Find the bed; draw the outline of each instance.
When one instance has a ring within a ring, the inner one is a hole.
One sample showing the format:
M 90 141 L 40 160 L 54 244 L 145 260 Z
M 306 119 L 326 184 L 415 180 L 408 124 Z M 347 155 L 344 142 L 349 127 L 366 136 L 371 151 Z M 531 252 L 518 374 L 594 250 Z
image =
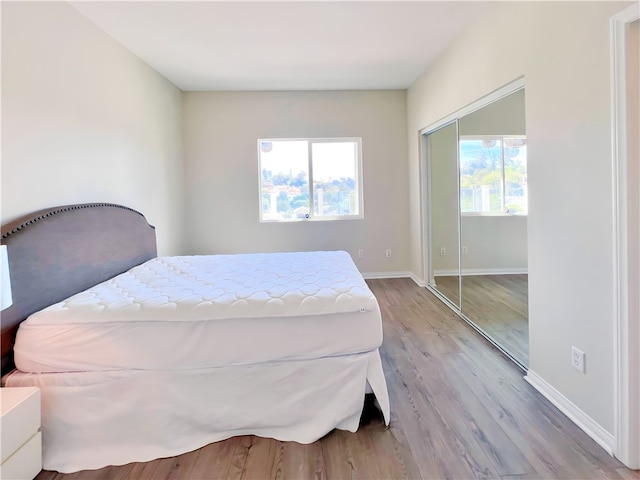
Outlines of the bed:
M 43 468 L 66 473 L 178 455 L 233 436 L 250 434 L 302 443 L 312 443 L 334 429 L 357 431 L 366 393 L 373 393 L 387 425 L 390 417 L 388 394 L 378 348 L 383 340 L 379 305 L 346 252 L 288 252 L 261 254 L 157 257 L 155 232 L 140 212 L 115 204 L 81 204 L 42 210 L 2 228 L 2 243 L 8 246 L 14 304 L 2 313 L 2 386 L 38 386 L 42 393 Z

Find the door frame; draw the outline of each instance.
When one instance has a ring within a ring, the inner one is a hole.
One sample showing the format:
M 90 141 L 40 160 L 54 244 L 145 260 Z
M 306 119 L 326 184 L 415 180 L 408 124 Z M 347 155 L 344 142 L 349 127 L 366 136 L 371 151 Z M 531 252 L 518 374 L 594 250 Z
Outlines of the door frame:
M 612 17 L 610 21 L 611 54 L 612 138 L 613 197 L 614 273 L 613 281 L 615 298 L 614 307 L 614 433 L 615 440 L 614 455 L 630 468 L 640 469 L 640 377 L 638 373 L 640 369 L 640 319 L 637 314 L 630 314 L 630 302 L 635 300 L 635 295 L 629 296 L 629 290 L 632 285 L 631 272 L 638 274 L 639 265 L 629 265 L 629 250 L 638 246 L 629 245 L 628 233 L 630 228 L 637 228 L 640 220 L 629 213 L 628 204 L 627 173 L 629 168 L 627 118 L 626 32 L 629 24 L 640 18 L 640 9 L 637 2 Z

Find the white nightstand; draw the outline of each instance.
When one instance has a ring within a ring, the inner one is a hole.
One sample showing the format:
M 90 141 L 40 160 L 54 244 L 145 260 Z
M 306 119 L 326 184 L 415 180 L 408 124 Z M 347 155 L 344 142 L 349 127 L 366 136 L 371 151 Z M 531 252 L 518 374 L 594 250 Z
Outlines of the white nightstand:
M 0 428 L 0 435 L 1 439 L 0 448 L 1 457 L 0 476 L 1 480 L 30 480 L 39 474 L 42 468 L 42 452 L 40 427 L 41 421 L 41 409 L 40 390 L 35 387 L 2 387 L 0 391 L 0 405 L 1 409 Z

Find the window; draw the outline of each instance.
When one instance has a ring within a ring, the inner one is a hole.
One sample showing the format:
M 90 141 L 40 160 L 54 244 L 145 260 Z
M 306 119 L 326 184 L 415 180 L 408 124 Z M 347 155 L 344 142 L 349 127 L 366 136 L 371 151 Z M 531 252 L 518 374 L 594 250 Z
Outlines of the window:
M 527 214 L 527 163 L 526 136 L 461 136 L 459 144 L 460 168 L 460 205 L 462 214 Z
M 258 139 L 258 149 L 260 180 L 260 220 L 264 222 L 285 221 L 350 219 L 363 218 L 362 201 L 362 175 L 361 138 L 331 138 L 327 139 Z

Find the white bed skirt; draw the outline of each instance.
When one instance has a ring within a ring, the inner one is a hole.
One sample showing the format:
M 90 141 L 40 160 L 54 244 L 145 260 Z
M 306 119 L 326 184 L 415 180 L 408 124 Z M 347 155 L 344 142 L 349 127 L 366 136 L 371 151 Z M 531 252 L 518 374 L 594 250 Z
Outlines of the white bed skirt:
M 57 373 L 36 374 L 14 371 L 2 379 L 6 387 L 39 386 L 42 394 L 43 469 L 65 473 L 174 456 L 197 449 L 207 444 L 235 436 L 248 434 L 302 443 L 314 442 L 335 428 L 356 432 L 362 411 L 364 395 L 369 386 L 375 395 L 387 425 L 390 419 L 389 398 L 378 349 L 370 352 L 317 359 L 190 370 L 121 370 L 101 372 Z

